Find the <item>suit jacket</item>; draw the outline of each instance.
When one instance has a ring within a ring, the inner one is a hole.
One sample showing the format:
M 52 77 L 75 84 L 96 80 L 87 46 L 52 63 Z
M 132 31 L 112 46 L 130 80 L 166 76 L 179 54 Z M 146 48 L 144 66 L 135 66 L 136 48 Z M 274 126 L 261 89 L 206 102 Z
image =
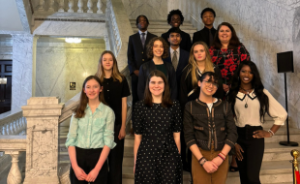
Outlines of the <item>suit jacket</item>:
M 177 84 L 178 88 L 180 86 L 178 85 L 180 81 L 183 69 L 187 66 L 189 58 L 189 54 L 188 52 L 184 50 L 180 47 L 180 53 L 178 65 L 176 71 L 176 76 Z M 172 65 L 171 53 L 169 53 L 169 57 L 168 57 L 163 61 L 170 62 Z
M 139 74 L 138 87 L 137 91 L 139 99 L 140 100 L 144 99 L 144 93 L 147 79 L 151 71 L 156 70 L 156 67 L 153 61 L 154 60 L 152 60 L 145 63 L 140 67 Z M 172 64 L 164 61 L 164 64 L 167 70 L 167 76 L 166 76 L 169 83 L 170 93 L 172 99 L 175 100 L 177 97 L 177 81 L 173 79 L 177 77 L 176 76 L 174 68 Z
M 182 39 L 180 44 L 180 48 L 186 50 L 188 52 L 190 52 L 191 44 L 192 46 L 191 39 L 191 38 L 189 34 L 184 32 L 185 31 L 181 31 L 181 33 L 180 34 Z M 169 35 L 167 31 L 166 33 L 164 33 L 160 36 L 163 37 L 166 41 L 169 45 L 171 44 L 168 41 L 168 39 Z
M 150 41 L 152 38 L 157 37 L 156 35 L 152 34 L 149 31 L 147 34 L 145 42 L 145 47 L 143 48 L 139 32 L 135 34 L 134 34 L 129 37 L 128 48 L 127 54 L 128 60 L 128 64 L 130 72 L 130 74 L 132 74 L 134 70 L 139 70 L 140 66 L 144 63 L 150 60 L 152 59 L 150 58 L 148 58 L 147 55 L 147 45 Z
M 203 28 L 203 29 L 199 31 L 194 33 L 193 36 L 193 43 L 197 42 L 198 41 L 202 41 L 206 43 L 209 48 L 212 45 L 209 45 L 209 29 L 206 27 Z M 214 27 L 210 29 L 212 30 L 211 31 L 213 35 L 214 38 L 215 36 L 217 32 L 217 31 Z

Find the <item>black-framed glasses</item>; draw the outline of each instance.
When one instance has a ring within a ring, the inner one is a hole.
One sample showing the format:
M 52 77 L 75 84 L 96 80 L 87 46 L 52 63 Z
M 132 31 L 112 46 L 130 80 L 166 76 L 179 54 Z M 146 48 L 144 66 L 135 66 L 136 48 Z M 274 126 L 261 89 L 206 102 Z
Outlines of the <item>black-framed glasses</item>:
M 218 83 L 210 81 L 202 80 L 206 83 L 204 84 L 209 87 L 210 86 L 217 88 L 219 87 Z

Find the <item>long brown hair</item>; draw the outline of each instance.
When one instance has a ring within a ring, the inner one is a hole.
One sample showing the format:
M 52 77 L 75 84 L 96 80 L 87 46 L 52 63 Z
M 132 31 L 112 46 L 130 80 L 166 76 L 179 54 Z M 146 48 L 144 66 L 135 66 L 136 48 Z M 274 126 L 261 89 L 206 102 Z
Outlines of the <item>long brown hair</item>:
M 241 43 L 238 38 L 234 28 L 230 23 L 226 22 L 222 22 L 218 27 L 217 29 L 217 33 L 214 38 L 213 45 L 216 49 L 221 49 L 222 47 L 222 45 L 218 35 L 219 35 L 220 28 L 223 26 L 227 26 L 231 31 L 232 35 L 231 33 L 232 36 L 229 43 L 228 48 L 228 49 L 232 49 L 237 48 L 240 44 L 241 46 Z
M 123 75 L 119 72 L 117 64 L 117 61 L 114 55 L 111 51 L 106 50 L 104 51 L 103 51 L 100 57 L 98 64 L 98 69 L 96 75 L 98 77 L 99 77 L 101 82 L 105 81 L 104 80 L 104 75 L 105 77 L 104 70 L 102 64 L 102 60 L 104 55 L 106 54 L 110 54 L 111 55 L 113 59 L 112 76 L 112 77 L 114 81 L 118 80 L 121 83 L 123 79 Z
M 164 38 L 160 37 L 154 37 L 154 39 L 153 37 L 147 45 L 147 57 L 152 59 L 154 57 L 153 50 L 154 42 L 159 40 L 160 41 L 162 42 L 164 50 L 163 55 L 160 57 L 165 58 L 167 58 L 169 55 L 169 46 L 167 42 L 166 42 Z
M 87 106 L 89 100 L 87 96 L 84 92 L 84 90 L 85 86 L 88 81 L 93 79 L 97 81 L 99 84 L 101 89 L 102 85 L 102 84 L 99 78 L 96 76 L 90 75 L 92 76 L 87 77 L 83 83 L 80 99 L 80 102 L 76 109 L 74 110 L 76 119 L 77 118 L 81 118 L 85 116 L 85 110 Z M 107 105 L 104 99 L 104 93 L 102 92 L 100 92 L 99 97 L 99 101 Z
M 199 41 L 193 44 L 190 50 L 189 59 L 189 63 L 188 67 L 190 68 L 188 72 L 186 78 L 190 72 L 191 73 L 192 85 L 193 87 L 197 87 L 198 86 L 197 73 L 198 68 L 197 63 L 194 56 L 194 49 L 196 45 L 202 45 L 204 48 L 206 54 L 205 63 L 205 68 L 203 73 L 206 72 L 214 72 L 214 66 L 211 60 L 210 52 L 209 51 L 208 47 L 205 42 Z
M 146 106 L 151 107 L 153 106 L 153 102 L 152 95 L 149 89 L 149 86 L 151 78 L 155 76 L 158 77 L 162 78 L 163 81 L 165 86 L 162 98 L 162 103 L 160 104 L 164 107 L 169 107 L 173 104 L 171 99 L 170 96 L 170 91 L 168 82 L 166 77 L 165 74 L 158 70 L 153 70 L 155 71 L 151 71 L 147 79 L 146 86 L 144 94 L 144 102 Z

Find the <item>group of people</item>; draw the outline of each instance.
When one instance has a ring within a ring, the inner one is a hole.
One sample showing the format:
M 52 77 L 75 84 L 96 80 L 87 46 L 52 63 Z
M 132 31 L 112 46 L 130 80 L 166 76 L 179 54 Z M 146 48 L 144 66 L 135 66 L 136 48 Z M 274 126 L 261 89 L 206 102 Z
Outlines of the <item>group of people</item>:
M 185 19 L 180 10 L 173 10 L 169 12 L 167 20 L 171 27 L 167 32 L 158 37 L 146 30 L 150 22 L 145 15 L 138 16 L 136 22 L 139 32 L 129 37 L 128 50 L 128 64 L 130 71 L 133 102 L 133 111 L 132 118 L 134 137 L 134 164 L 133 169 L 135 183 L 168 184 L 183 184 L 183 170 L 190 172 L 193 184 L 225 184 L 229 167 L 229 154 L 235 155 L 232 160 L 230 169 L 239 170 L 241 184 L 260 184 L 259 175 L 264 149 L 264 139 L 274 136 L 277 130 L 284 124 L 287 114 L 285 110 L 263 86 L 257 67 L 250 59 L 250 54 L 239 40 L 231 23 L 223 22 L 215 29 L 213 25 L 216 14 L 212 8 L 205 8 L 200 15 L 205 27 L 201 30 L 195 33 L 192 41 L 190 35 L 179 29 Z M 127 98 L 130 94 L 126 78 L 119 72 L 116 59 L 112 52 L 104 51 L 100 57 L 97 74 L 90 76 L 84 81 L 79 105 L 72 116 L 69 132 L 66 143 L 69 152 L 71 164 L 70 177 L 72 183 L 103 183 L 118 184 L 122 183 L 122 165 L 124 148 L 125 126 L 127 111 Z M 266 114 L 274 119 L 274 125 L 267 131 L 263 130 L 262 125 Z

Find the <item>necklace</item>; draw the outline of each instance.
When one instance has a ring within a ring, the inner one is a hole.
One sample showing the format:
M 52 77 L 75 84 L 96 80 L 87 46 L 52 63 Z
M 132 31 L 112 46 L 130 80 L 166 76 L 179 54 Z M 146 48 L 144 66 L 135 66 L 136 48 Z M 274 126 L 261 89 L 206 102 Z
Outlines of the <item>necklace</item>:
M 240 89 L 241 89 L 247 93 L 247 94 L 244 95 L 246 96 L 245 99 L 246 103 L 245 104 L 245 108 L 248 108 L 248 103 L 247 105 L 248 99 L 247 97 L 252 89 L 249 89 L 247 90 L 240 87 Z

